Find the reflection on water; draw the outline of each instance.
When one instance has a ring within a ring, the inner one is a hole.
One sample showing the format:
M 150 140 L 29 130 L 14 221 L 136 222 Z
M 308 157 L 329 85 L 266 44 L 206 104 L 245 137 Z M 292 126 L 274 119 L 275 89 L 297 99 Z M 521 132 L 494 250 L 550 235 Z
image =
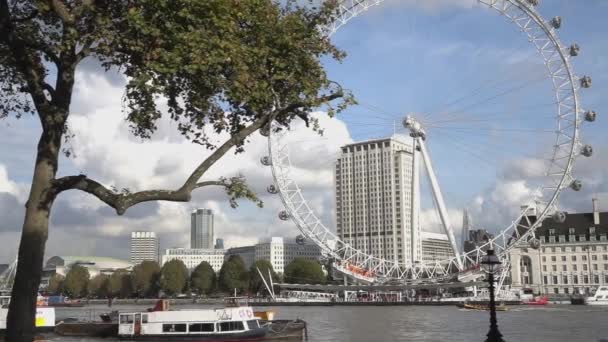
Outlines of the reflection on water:
M 278 318 L 301 318 L 309 323 L 309 342 L 336 341 L 369 342 L 398 341 L 416 341 L 459 342 L 484 341 L 489 325 L 489 316 L 487 312 L 461 310 L 455 307 L 417 307 L 411 306 L 389 307 L 338 307 L 275 307 L 270 309 L 277 311 Z M 498 313 L 499 328 L 507 342 L 553 342 L 558 341 L 579 342 L 590 342 L 608 338 L 608 325 L 605 320 L 608 316 L 608 308 L 562 305 L 542 307 L 513 307 L 510 311 Z M 82 308 L 57 308 L 57 318 L 78 317 L 87 319 L 109 310 L 101 305 Z M 86 342 L 109 341 L 108 339 L 93 339 L 49 337 L 49 341 L 79 341 Z M 145 306 L 114 306 L 113 309 L 123 311 L 132 310 L 145 311 Z M 178 306 L 174 308 L 193 308 L 202 306 Z

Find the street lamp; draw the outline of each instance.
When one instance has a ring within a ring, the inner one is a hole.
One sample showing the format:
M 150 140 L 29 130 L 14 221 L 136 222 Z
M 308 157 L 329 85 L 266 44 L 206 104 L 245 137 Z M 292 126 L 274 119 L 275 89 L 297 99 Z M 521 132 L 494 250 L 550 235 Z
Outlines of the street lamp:
M 488 273 L 488 279 L 490 295 L 490 329 L 487 335 L 486 342 L 504 342 L 502 336 L 497 327 L 496 310 L 495 298 L 494 289 L 494 273 L 498 268 L 501 263 L 498 257 L 494 253 L 494 249 L 488 249 L 486 252 L 486 256 L 483 257 L 481 263 L 484 271 Z

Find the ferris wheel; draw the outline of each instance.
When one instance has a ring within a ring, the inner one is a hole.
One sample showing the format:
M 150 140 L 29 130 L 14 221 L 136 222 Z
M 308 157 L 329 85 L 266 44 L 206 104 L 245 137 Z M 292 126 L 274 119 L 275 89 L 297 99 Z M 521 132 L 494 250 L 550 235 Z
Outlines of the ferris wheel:
M 593 122 L 596 118 L 595 111 L 583 109 L 579 101 L 579 90 L 591 87 L 591 78 L 587 76 L 575 76 L 570 60 L 580 53 L 578 44 L 563 45 L 558 38 L 557 31 L 561 26 L 561 17 L 556 17 L 546 20 L 537 12 L 538 0 L 479 0 L 480 4 L 492 9 L 517 27 L 534 47 L 537 55 L 541 57 L 555 94 L 553 106 L 550 154 L 544 167 L 543 176 L 533 201 L 525 205 L 495 237 L 469 251 L 461 251 L 458 247 L 442 193 L 431 162 L 431 156 L 426 146 L 427 140 L 434 139 L 425 132 L 432 129 L 432 125 L 426 126 L 423 119 L 414 114 L 403 117 L 401 124 L 408 132 L 413 142 L 413 149 L 414 159 L 424 163 L 432 193 L 444 232 L 447 236 L 454 252 L 453 256 L 445 260 L 407 264 L 375 256 L 368 252 L 356 248 L 344 241 L 322 222 L 320 217 L 306 199 L 294 173 L 287 140 L 289 133 L 274 123 L 261 132 L 268 137 L 269 155 L 262 157 L 261 163 L 271 168 L 275 184 L 268 186 L 268 192 L 279 196 L 286 210 L 279 212 L 280 220 L 292 220 L 305 237 L 317 244 L 334 262 L 335 269 L 356 280 L 368 283 L 378 283 L 395 280 L 406 282 L 423 279 L 435 281 L 465 275 L 478 269 L 480 261 L 488 248 L 494 249 L 497 255 L 505 260 L 509 250 L 518 244 L 526 244 L 538 248 L 535 231 L 546 218 L 563 223 L 566 214 L 558 209 L 558 198 L 563 191 L 579 191 L 582 187 L 582 182 L 573 176 L 573 165 L 578 156 L 590 157 L 593 152 L 592 146 L 583 144 L 579 132 L 583 122 Z M 320 28 L 329 37 L 341 27 L 373 6 L 380 4 L 383 0 L 344 0 L 340 5 L 330 25 Z M 529 213 L 533 207 L 535 214 L 533 218 Z

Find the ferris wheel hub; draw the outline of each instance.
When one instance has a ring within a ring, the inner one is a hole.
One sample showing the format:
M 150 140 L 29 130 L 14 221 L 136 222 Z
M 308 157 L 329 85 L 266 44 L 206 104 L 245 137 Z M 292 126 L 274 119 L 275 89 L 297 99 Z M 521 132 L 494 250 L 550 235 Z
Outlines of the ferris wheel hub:
M 403 121 L 403 126 L 410 131 L 410 136 L 414 138 L 415 138 L 421 137 L 424 141 L 426 137 L 426 133 L 421 124 L 420 121 L 416 120 L 412 114 L 408 114 Z

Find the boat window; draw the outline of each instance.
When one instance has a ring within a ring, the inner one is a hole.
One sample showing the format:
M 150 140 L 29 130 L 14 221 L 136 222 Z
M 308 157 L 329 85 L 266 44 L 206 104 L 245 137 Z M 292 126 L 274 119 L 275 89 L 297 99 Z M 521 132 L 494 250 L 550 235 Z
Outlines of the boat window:
M 163 324 L 163 332 L 186 332 L 187 326 L 186 324 Z
M 246 322 L 249 329 L 252 329 L 259 328 L 259 325 L 258 320 L 250 320 Z
M 244 325 L 242 321 L 231 321 L 227 322 L 222 322 L 218 324 L 219 330 L 220 331 L 229 331 L 240 330 L 244 330 Z
M 189 327 L 189 332 L 214 332 L 214 324 L 212 323 L 196 323 L 194 324 L 190 324 Z
M 142 323 L 148 323 L 148 316 L 147 314 L 143 314 L 142 317 Z
M 120 323 L 123 324 L 129 324 L 134 322 L 134 317 L 131 313 L 130 315 L 121 315 L 120 318 Z

